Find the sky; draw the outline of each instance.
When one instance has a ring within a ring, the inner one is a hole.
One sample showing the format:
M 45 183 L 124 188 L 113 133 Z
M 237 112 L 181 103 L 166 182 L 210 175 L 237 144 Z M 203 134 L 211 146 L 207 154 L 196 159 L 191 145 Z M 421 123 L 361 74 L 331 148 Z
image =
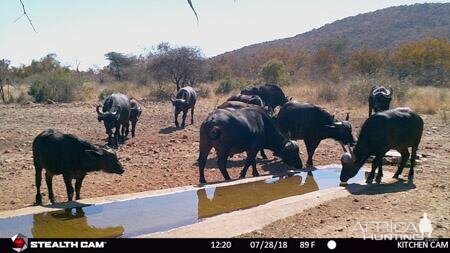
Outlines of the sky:
M 39 59 L 49 53 L 55 53 L 63 64 L 74 67 L 79 64 L 80 69 L 86 69 L 95 65 L 102 67 L 107 64 L 104 54 L 110 51 L 139 55 L 148 53 L 151 48 L 164 41 L 179 46 L 183 45 L 200 47 L 205 57 L 209 57 L 256 43 L 294 36 L 343 18 L 392 6 L 407 5 L 426 2 L 422 1 L 394 0 L 389 1 L 383 0 L 316 0 L 312 1 L 300 0 L 192 0 L 199 16 L 198 24 L 186 0 L 23 0 L 29 15 L 38 32 L 34 32 L 25 17 L 13 22 L 23 14 L 19 0 L 0 0 L 0 58 L 10 59 L 12 65 L 29 64 L 32 59 Z

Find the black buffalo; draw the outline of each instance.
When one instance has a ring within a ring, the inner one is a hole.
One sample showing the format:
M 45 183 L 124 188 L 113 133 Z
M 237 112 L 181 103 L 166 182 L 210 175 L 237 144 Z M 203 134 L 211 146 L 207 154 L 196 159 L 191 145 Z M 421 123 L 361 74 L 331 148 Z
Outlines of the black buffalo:
M 142 108 L 138 101 L 136 99 L 132 98 L 130 100 L 131 110 L 130 108 L 130 113 L 131 131 L 132 137 L 135 137 L 136 125 L 142 113 Z M 127 129 L 126 132 L 128 132 L 128 129 L 129 125 L 127 125 Z
M 197 98 L 197 95 L 195 91 L 192 87 L 188 86 L 182 88 L 177 92 L 176 99 L 171 99 L 172 103 L 175 108 L 175 123 L 176 127 L 179 127 L 178 118 L 178 113 L 183 112 L 182 118 L 182 122 L 181 127 L 185 128 L 185 122 L 188 110 L 191 109 L 191 124 L 195 123 L 194 122 L 194 110 Z
M 368 118 L 362 126 L 357 143 L 353 150 L 350 148 L 341 158 L 343 168 L 340 177 L 341 182 L 344 183 L 356 175 L 369 156 L 374 155 L 375 157 L 372 163 L 372 169 L 367 179 L 368 184 L 372 182 L 374 178 L 376 168 L 378 168 L 376 182 L 380 183 L 383 175 L 382 168 L 382 162 L 384 154 L 391 149 L 395 149 L 401 153 L 401 161 L 393 178 L 398 178 L 406 164 L 410 154 L 407 148 L 412 147 L 411 158 L 411 166 L 409 172 L 408 179 L 412 182 L 414 175 L 414 171 L 416 152 L 421 139 L 423 128 L 423 121 L 419 115 L 407 108 L 398 108 L 375 114 Z
M 76 179 L 75 187 L 76 199 L 80 199 L 80 191 L 83 179 L 88 172 L 97 171 L 101 170 L 110 173 L 122 174 L 124 170 L 114 151 L 102 148 L 92 144 L 73 135 L 67 134 L 51 129 L 47 129 L 38 135 L 33 142 L 33 158 L 35 170 L 35 182 L 37 191 L 36 198 L 36 204 L 42 204 L 42 199 L 40 191 L 42 173 L 42 169 L 46 169 L 46 181 L 49 194 L 49 199 L 53 204 L 55 201 L 52 186 L 52 179 L 54 175 L 62 174 L 65 182 L 69 202 L 72 201 L 74 190 L 72 184 L 72 179 Z
M 264 107 L 264 103 L 262 99 L 257 95 L 246 95 L 241 94 L 237 95 L 234 95 L 227 99 L 227 101 L 237 101 L 242 102 L 248 104 L 258 105 L 259 106 Z
M 334 118 L 335 117 L 316 105 L 305 103 L 301 103 L 294 101 L 290 101 L 281 107 L 277 117 L 277 122 L 282 132 L 294 140 L 303 139 L 306 146 L 308 155 L 307 166 L 313 166 L 313 155 L 321 140 L 329 138 L 335 139 L 343 145 L 353 145 L 355 141 L 352 135 L 352 128 L 348 120 L 348 114 L 345 121 L 339 121 Z
M 278 85 L 274 84 L 264 84 L 266 85 L 254 86 L 248 87 L 241 90 L 241 94 L 246 95 L 256 95 L 260 97 L 264 103 L 264 105 L 268 107 L 268 111 L 272 113 L 277 106 L 281 106 L 288 102 L 288 100 L 281 88 Z
M 388 110 L 389 110 L 390 104 L 392 98 L 393 92 L 392 88 L 386 88 L 383 86 L 374 86 L 371 90 L 368 100 L 369 104 L 369 118 L 371 115 L 373 110 L 375 113 L 383 111 Z
M 98 105 L 96 109 L 98 116 L 98 120 L 101 121 L 103 120 L 106 132 L 108 136 L 108 145 L 117 146 L 120 138 L 118 137 L 124 137 L 128 135 L 128 130 L 127 125 L 129 125 L 131 107 L 130 100 L 126 95 L 119 93 L 115 93 L 107 97 L 102 106 Z M 113 128 L 115 128 L 114 137 L 114 141 L 112 141 L 113 132 Z M 102 109 L 100 112 L 100 107 Z
M 253 169 L 252 174 L 257 177 L 256 161 L 255 159 L 258 151 L 264 148 L 269 149 L 277 153 L 287 165 L 300 169 L 302 168 L 302 163 L 299 156 L 299 148 L 297 144 L 283 136 L 265 110 L 258 108 L 253 108 L 249 107 L 232 111 L 223 109 L 218 109 L 212 112 L 203 122 L 200 129 L 200 151 L 198 160 L 199 164 L 199 179 L 200 183 L 206 183 L 204 175 L 204 170 L 208 155 L 211 149 L 215 148 L 218 158 L 218 166 L 225 180 L 230 180 L 226 167 L 227 160 L 230 155 L 245 152 L 247 153 L 245 165 L 240 174 L 240 178 L 244 178 L 250 165 Z
M 259 106 L 238 101 L 227 101 L 217 107 L 219 109 L 225 109 L 235 111 L 233 110 L 239 109 L 251 107 L 257 108 L 261 106 Z M 262 148 L 260 152 L 262 158 L 265 159 L 267 159 L 267 157 Z

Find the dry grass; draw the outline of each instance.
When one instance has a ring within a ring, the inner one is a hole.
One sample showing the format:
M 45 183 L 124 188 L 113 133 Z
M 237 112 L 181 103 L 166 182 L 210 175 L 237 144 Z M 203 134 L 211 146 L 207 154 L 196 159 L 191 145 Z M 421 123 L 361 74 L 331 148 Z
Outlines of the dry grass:
M 406 104 L 419 113 L 428 114 L 435 114 L 441 111 L 444 119 L 447 117 L 447 112 L 450 108 L 450 90 L 445 88 L 425 87 L 415 87 L 410 90 L 407 95 L 407 99 Z

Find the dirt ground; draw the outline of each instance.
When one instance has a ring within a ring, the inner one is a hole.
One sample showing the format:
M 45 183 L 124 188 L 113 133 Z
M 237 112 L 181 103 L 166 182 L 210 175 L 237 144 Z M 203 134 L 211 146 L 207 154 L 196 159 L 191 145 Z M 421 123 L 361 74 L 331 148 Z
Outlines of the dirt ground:
M 417 165 L 414 184 L 409 184 L 405 181 L 396 181 L 379 185 L 371 185 L 367 190 L 351 196 L 334 200 L 285 219 L 273 223 L 261 229 L 241 236 L 244 237 L 352 237 L 364 237 L 365 224 L 369 223 L 366 236 L 388 234 L 386 231 L 404 231 L 410 222 L 417 226 L 425 211 L 431 220 L 433 225 L 432 237 L 450 237 L 450 176 L 449 172 L 450 164 L 450 129 L 447 123 L 443 122 L 438 116 L 422 116 L 425 122 L 425 129 L 418 152 L 426 157 Z M 391 224 L 398 224 L 396 229 L 382 227 L 377 231 L 375 222 L 381 222 Z M 404 170 L 403 178 L 406 179 L 409 168 Z M 393 166 L 383 166 L 391 171 L 395 171 Z M 407 231 L 413 231 L 412 227 Z
M 450 176 L 443 171 L 449 168 L 449 127 L 437 116 L 424 116 L 426 127 L 419 153 L 424 154 L 426 158 L 416 171 L 415 187 L 411 188 L 402 184 L 374 186 L 372 190 L 347 198 L 337 200 L 271 225 L 262 230 L 244 236 L 283 237 L 356 236 L 348 231 L 355 220 L 382 218 L 390 220 L 407 219 L 419 220 L 423 212 L 427 210 L 437 227 L 434 235 L 449 236 L 450 198 L 449 190 Z M 198 154 L 198 130 L 202 121 L 217 103 L 217 99 L 200 99 L 195 112 L 195 123 L 183 129 L 175 128 L 173 122 L 173 107 L 168 103 L 145 103 L 145 107 L 137 128 L 136 138 L 127 140 L 117 151 L 120 160 L 127 171 L 122 175 L 116 175 L 99 172 L 90 173 L 84 180 L 81 194 L 83 198 L 129 193 L 198 184 L 198 168 L 196 161 Z M 46 128 L 53 128 L 67 133 L 71 133 L 97 144 L 105 144 L 106 134 L 102 123 L 98 123 L 95 111 L 95 103 L 75 103 L 70 104 L 36 105 L 0 105 L 0 210 L 11 210 L 33 205 L 35 193 L 34 174 L 31 145 L 34 137 Z M 316 151 L 314 158 L 315 165 L 338 163 L 342 151 L 339 144 L 332 140 L 324 140 Z M 271 152 L 267 152 L 270 160 L 258 162 L 258 169 L 261 175 L 281 173 L 288 168 L 271 156 Z M 215 154 L 211 152 L 205 173 L 208 182 L 223 181 L 222 177 L 216 166 Z M 362 108 L 349 112 L 355 135 L 359 132 L 359 128 L 366 116 L 366 110 Z M 244 155 L 235 155 L 228 163 L 231 178 L 238 178 L 243 162 Z M 66 200 L 66 193 L 61 175 L 54 178 L 54 189 L 58 203 Z M 343 118 L 347 110 L 328 106 L 327 109 L 339 118 Z M 43 202 L 48 203 L 46 184 L 42 181 Z M 302 162 L 306 162 L 306 149 L 301 141 Z

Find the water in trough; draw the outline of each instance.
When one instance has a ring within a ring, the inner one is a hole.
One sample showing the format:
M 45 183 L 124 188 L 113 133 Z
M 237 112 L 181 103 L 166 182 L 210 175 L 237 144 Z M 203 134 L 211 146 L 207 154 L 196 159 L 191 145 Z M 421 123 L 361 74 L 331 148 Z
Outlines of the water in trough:
M 266 180 L 218 187 L 211 185 L 201 188 L 130 200 L 67 209 L 0 219 L 0 237 L 8 238 L 20 232 L 28 237 L 45 238 L 68 238 L 131 237 L 156 232 L 164 231 L 199 222 L 203 219 L 224 213 L 253 207 L 267 203 L 274 200 L 338 186 L 339 182 L 340 166 L 328 166 L 330 167 L 313 171 L 313 177 L 305 172 L 298 173 L 288 177 L 273 177 Z M 348 183 L 363 181 L 365 172 L 361 171 Z

